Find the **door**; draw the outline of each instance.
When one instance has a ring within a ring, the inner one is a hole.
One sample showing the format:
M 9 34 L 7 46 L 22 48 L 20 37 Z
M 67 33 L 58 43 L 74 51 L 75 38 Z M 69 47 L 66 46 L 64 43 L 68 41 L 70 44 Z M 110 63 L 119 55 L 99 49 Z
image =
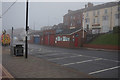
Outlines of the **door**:
M 34 42 L 35 44 L 39 44 L 40 42 L 40 38 L 38 37 L 34 37 Z
M 78 37 L 75 37 L 75 47 L 78 47 Z
M 45 45 L 48 45 L 48 35 L 45 35 Z
M 78 38 L 78 34 L 75 34 L 75 41 L 74 46 L 77 47 L 78 47 L 78 40 L 79 42 Z
M 55 41 L 54 35 L 50 35 L 50 40 L 49 38 L 50 42 L 49 40 L 51 46 L 53 46 Z

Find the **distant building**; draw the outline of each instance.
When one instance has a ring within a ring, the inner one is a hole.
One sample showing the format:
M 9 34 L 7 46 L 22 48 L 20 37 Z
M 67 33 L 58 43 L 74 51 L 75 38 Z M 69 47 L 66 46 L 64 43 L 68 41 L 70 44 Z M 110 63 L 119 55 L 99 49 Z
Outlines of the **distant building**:
M 65 26 L 64 27 L 68 29 L 82 28 L 82 21 L 83 13 L 83 9 L 79 9 L 81 10 L 71 11 L 73 10 L 68 10 L 68 13 L 63 16 L 63 23 Z

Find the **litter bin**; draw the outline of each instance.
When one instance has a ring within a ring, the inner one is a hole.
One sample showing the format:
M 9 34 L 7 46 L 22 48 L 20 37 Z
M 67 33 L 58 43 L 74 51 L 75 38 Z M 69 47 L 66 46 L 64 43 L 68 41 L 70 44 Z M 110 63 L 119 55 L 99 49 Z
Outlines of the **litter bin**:
M 14 48 L 14 55 L 17 56 L 23 56 L 24 49 L 22 45 L 23 44 L 17 44 Z

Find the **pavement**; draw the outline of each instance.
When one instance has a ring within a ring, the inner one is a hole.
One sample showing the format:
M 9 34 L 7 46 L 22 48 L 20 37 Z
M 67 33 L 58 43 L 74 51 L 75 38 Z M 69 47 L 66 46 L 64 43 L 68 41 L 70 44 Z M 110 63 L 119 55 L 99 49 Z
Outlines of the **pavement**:
M 57 64 L 51 62 L 44 59 L 38 58 L 34 56 L 29 55 L 29 57 L 30 58 L 26 59 L 23 57 L 17 57 L 10 55 L 10 51 L 8 47 L 4 47 L 6 48 L 3 47 L 3 52 L 2 57 L 3 58 L 2 63 L 5 68 L 9 71 L 14 78 L 93 78 L 92 76 L 88 75 L 76 70 L 69 68 L 67 68 L 63 66 L 61 66 Z

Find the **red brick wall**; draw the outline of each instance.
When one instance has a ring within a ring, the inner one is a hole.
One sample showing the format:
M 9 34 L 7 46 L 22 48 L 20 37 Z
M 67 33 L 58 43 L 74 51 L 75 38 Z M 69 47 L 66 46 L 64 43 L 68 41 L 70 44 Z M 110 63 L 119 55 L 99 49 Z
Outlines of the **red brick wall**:
M 71 23 L 73 23 L 73 26 L 77 28 L 78 27 L 82 27 L 82 20 L 83 13 L 78 13 L 78 12 L 74 14 L 66 14 L 63 19 L 63 23 L 65 24 L 68 23 L 67 26 L 68 30 L 71 26 Z M 75 20 L 73 17 L 71 20 L 71 16 L 75 17 Z M 81 22 L 81 23 L 78 24 L 78 22 Z
M 92 48 L 99 49 L 103 49 L 116 50 L 120 50 L 120 46 L 116 46 L 108 45 L 101 45 L 89 44 L 84 44 L 83 47 Z
M 55 45 L 58 47 L 63 47 L 70 48 L 70 41 L 57 41 L 57 43 Z

